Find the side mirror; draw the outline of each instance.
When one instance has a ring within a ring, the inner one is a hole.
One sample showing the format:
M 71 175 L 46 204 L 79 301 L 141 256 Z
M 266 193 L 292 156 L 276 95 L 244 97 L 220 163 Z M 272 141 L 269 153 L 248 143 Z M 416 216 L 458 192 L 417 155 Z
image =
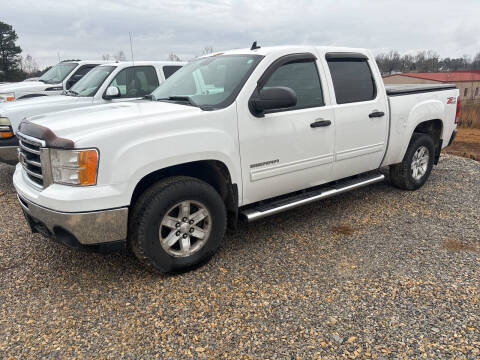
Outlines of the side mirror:
M 119 88 L 116 86 L 109 86 L 106 90 L 103 96 L 104 99 L 109 100 L 114 98 L 118 98 L 121 96 Z
M 294 90 L 288 87 L 273 87 L 260 90 L 257 96 L 252 97 L 249 102 L 250 109 L 255 116 L 263 116 L 264 112 L 270 110 L 274 110 L 287 108 L 295 106 L 297 102 L 297 98 L 296 94 Z

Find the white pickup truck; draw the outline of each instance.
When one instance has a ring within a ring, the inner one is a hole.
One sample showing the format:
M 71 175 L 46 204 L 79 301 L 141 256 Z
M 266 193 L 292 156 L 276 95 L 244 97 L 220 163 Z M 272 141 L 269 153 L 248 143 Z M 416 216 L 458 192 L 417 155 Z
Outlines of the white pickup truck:
M 101 65 L 92 70 L 62 95 L 38 97 L 21 101 L 17 101 L 0 104 L 0 162 L 12 164 L 17 163 L 17 154 L 18 140 L 15 136 L 20 122 L 25 118 L 68 109 L 72 109 L 101 104 L 121 102 L 141 98 L 149 94 L 154 90 L 170 76 L 185 64 L 181 62 L 161 61 L 139 61 L 135 62 L 120 62 Z M 68 117 L 64 120 L 69 121 Z
M 36 120 L 21 122 L 19 130 L 21 163 L 17 165 L 13 180 L 21 207 L 32 230 L 73 246 L 98 244 L 118 241 L 127 243 L 142 263 L 159 272 L 175 272 L 195 267 L 209 259 L 220 245 L 227 225 L 235 226 L 239 216 L 251 221 L 305 204 L 383 180 L 385 176 L 377 169 L 390 165 L 391 182 L 402 189 L 415 190 L 425 183 L 443 148 L 453 140 L 458 118 L 458 90 L 452 85 L 397 87 L 386 90 L 371 52 L 363 49 L 307 46 L 259 48 L 255 43 L 251 49 L 235 50 L 199 58 L 180 69 L 146 99 L 54 114 Z
M 60 62 L 51 68 L 36 80 L 27 80 L 22 82 L 18 82 L 5 84 L 0 84 L 0 103 L 41 96 L 56 95 L 61 94 L 64 90 L 68 90 L 78 81 L 91 70 L 98 65 L 108 61 L 90 60 L 61 61 Z

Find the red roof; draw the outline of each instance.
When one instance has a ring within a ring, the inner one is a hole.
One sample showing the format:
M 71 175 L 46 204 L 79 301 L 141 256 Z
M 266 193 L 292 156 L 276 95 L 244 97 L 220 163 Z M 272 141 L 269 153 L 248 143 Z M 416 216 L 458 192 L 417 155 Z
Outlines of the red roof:
M 463 82 L 480 81 L 480 71 L 466 71 L 444 72 L 420 73 L 403 73 L 391 75 L 387 75 L 386 77 L 397 75 L 423 79 L 436 81 L 441 82 Z

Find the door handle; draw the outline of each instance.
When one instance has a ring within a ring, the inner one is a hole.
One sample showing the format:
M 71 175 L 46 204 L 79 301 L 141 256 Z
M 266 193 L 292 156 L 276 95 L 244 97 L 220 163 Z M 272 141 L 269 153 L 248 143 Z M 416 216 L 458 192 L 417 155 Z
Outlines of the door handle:
M 373 111 L 373 112 L 369 114 L 369 118 L 383 117 L 385 114 L 384 112 L 380 111 Z
M 324 127 L 332 125 L 330 120 L 326 120 L 320 119 L 322 120 L 318 120 L 310 124 L 310 126 L 311 128 Z

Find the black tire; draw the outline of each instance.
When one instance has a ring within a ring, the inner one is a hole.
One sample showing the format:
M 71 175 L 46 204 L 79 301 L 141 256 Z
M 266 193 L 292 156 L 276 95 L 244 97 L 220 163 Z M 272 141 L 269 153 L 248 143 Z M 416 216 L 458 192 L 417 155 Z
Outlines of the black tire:
M 192 269 L 204 263 L 214 255 L 224 236 L 227 222 L 225 205 L 219 194 L 212 186 L 195 178 L 179 176 L 165 179 L 153 185 L 144 192 L 134 204 L 129 223 L 129 243 L 133 252 L 139 261 L 152 270 L 162 273 L 171 273 L 184 271 Z M 194 254 L 184 257 L 175 257 L 168 253 L 161 245 L 159 236 L 160 224 L 166 212 L 181 201 L 196 201 L 202 203 L 208 211 L 211 219 L 210 232 L 204 245 Z
M 433 139 L 428 134 L 418 133 L 414 133 L 410 142 L 409 146 L 401 163 L 390 166 L 390 182 L 396 187 L 406 190 L 416 190 L 425 184 L 432 170 L 435 156 L 435 149 Z M 426 172 L 418 179 L 414 179 L 411 167 L 413 158 L 416 151 L 423 146 L 428 149 L 429 155 Z

